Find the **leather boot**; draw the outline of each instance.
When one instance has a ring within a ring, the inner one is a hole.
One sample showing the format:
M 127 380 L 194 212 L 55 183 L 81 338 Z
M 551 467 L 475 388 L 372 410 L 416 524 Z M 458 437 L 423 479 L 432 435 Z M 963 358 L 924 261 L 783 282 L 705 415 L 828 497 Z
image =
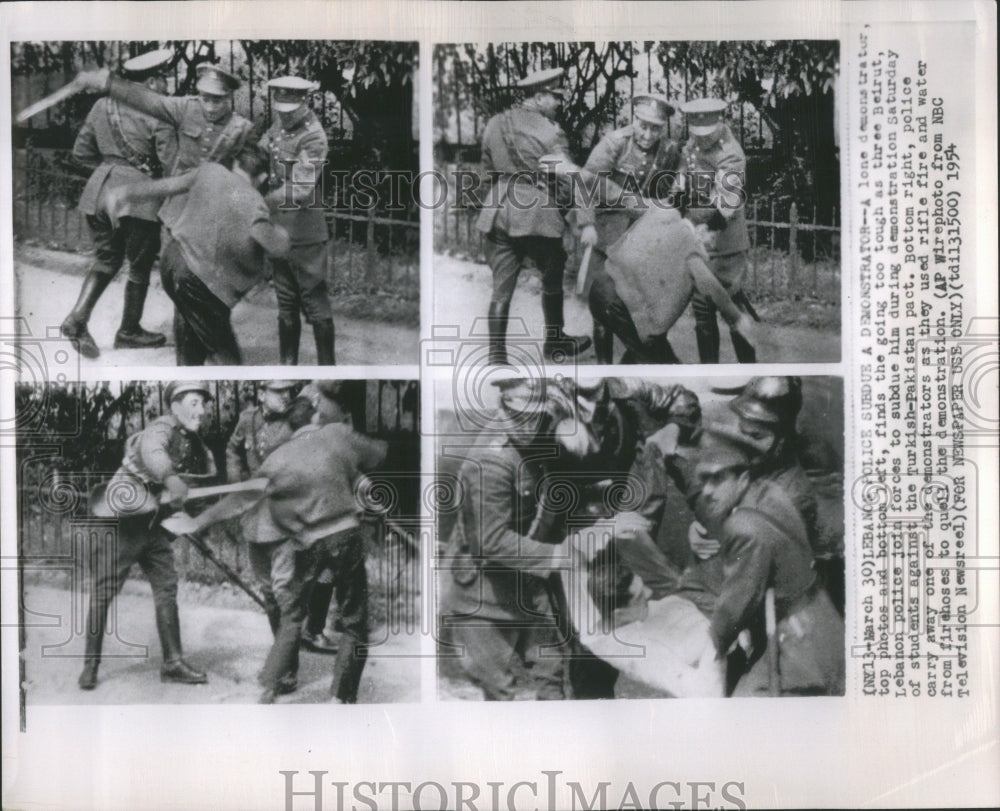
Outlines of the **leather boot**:
M 747 341 L 744 337 L 734 330 L 731 330 L 731 336 L 732 342 L 738 363 L 756 363 L 756 354 L 754 346 Z
M 180 636 L 180 626 L 177 606 L 174 604 L 156 608 L 157 627 L 163 651 L 163 663 L 161 667 L 161 681 L 189 684 L 207 684 L 207 674 L 197 670 L 183 660 Z
M 92 312 L 97 302 L 112 279 L 112 274 L 90 271 L 85 278 L 74 308 L 61 324 L 60 331 L 62 335 L 70 340 L 74 348 L 86 358 L 94 359 L 99 357 L 100 352 L 87 327 Z
M 595 319 L 593 331 L 593 342 L 596 359 L 599 364 L 613 364 L 614 335 L 612 331 Z
M 591 346 L 591 340 L 589 336 L 574 336 L 564 333 L 563 294 L 561 290 L 554 292 L 543 292 L 541 301 L 545 326 L 546 336 L 544 346 L 545 359 L 559 364 L 581 354 Z
M 494 365 L 508 365 L 505 342 L 509 318 L 509 302 L 497 302 L 491 301 L 488 313 L 489 339 L 489 364 Z
M 301 330 L 301 322 L 298 315 L 293 316 L 279 316 L 278 323 L 280 365 L 297 365 Z
M 644 344 L 646 351 L 646 357 L 642 362 L 657 364 L 678 364 L 683 363 L 673 351 L 666 334 L 660 334 L 649 337 Z
M 307 617 L 303 630 L 313 636 L 321 635 L 325 627 L 327 618 L 334 589 L 333 583 L 315 582 L 310 590 L 307 602 Z
M 335 365 L 335 331 L 333 319 L 328 319 L 313 324 L 313 330 L 317 353 L 317 365 L 322 365 L 326 366 Z
M 78 685 L 81 690 L 94 690 L 97 684 L 97 675 L 100 662 L 107 615 L 110 603 L 100 602 L 92 605 L 87 619 L 84 667 L 78 679 Z
M 114 345 L 115 349 L 132 348 L 139 349 L 163 346 L 166 342 L 166 336 L 162 334 L 148 331 L 141 327 L 140 322 L 149 285 L 129 281 L 125 287 L 122 319 L 120 327 L 116 334 Z

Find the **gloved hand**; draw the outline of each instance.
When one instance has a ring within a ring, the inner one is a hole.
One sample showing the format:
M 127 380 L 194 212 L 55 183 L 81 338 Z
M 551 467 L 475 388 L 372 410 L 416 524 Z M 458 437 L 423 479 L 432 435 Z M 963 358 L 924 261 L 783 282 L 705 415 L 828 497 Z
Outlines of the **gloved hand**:
M 188 486 L 178 475 L 171 475 L 164 480 L 164 484 L 168 498 L 168 502 L 173 508 L 178 510 L 182 508 L 188 492 Z
M 109 76 L 109 70 L 105 68 L 94 71 L 83 71 L 77 74 L 74 80 L 79 92 L 106 92 Z

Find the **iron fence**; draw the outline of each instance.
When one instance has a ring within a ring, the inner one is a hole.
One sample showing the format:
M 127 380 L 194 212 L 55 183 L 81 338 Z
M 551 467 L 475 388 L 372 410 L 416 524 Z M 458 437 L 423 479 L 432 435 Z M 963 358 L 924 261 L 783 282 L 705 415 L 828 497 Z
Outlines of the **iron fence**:
M 326 202 L 326 215 L 330 236 L 326 257 L 328 283 L 334 291 L 383 291 L 416 301 L 419 293 L 419 218 L 417 213 L 409 210 L 386 216 L 373 206 L 361 206 L 350 188 L 339 187 L 335 196 Z M 67 152 L 35 149 L 30 146 L 14 153 L 13 223 L 15 239 L 35 242 L 54 249 L 81 252 L 93 250 L 93 244 L 85 217 L 76 207 L 87 178 L 71 170 Z
M 839 304 L 841 295 L 840 244 L 840 226 L 821 223 L 815 208 L 803 213 L 794 202 L 783 206 L 775 202 L 749 200 L 746 209 L 747 224 L 751 243 L 747 287 L 749 294 L 759 299 L 808 299 L 831 304 Z M 483 236 L 476 228 L 479 207 L 457 205 L 454 190 L 450 189 L 442 204 L 434 213 L 434 252 L 448 254 L 480 263 L 485 262 Z M 573 278 L 580 265 L 582 253 L 575 239 L 567 235 L 567 278 Z M 446 170 L 446 177 L 455 177 L 454 166 Z M 838 212 L 834 209 L 832 222 L 839 222 Z
M 126 437 L 142 429 L 165 410 L 163 381 L 65 386 L 19 386 L 16 398 L 18 419 L 30 414 L 32 431 L 19 431 L 17 480 L 20 560 L 36 563 L 80 560 L 79 539 L 87 536 L 91 529 L 110 522 L 91 516 L 87 497 L 98 486 L 108 481 L 121 457 Z M 377 587 L 388 574 L 383 569 L 387 558 L 399 558 L 392 547 L 401 528 L 415 527 L 420 511 L 419 439 L 417 382 L 403 380 L 344 381 L 356 428 L 388 442 L 389 450 L 382 471 L 373 475 L 374 500 L 387 511 L 387 519 L 365 524 Z M 214 395 L 202 434 L 221 471 L 225 471 L 225 444 L 242 409 L 257 401 L 257 381 L 213 381 L 208 384 Z M 236 520 L 219 523 L 205 532 L 204 539 L 218 557 L 239 573 L 251 577 L 246 548 Z M 173 544 L 179 576 L 192 582 L 221 584 L 225 577 L 182 537 Z

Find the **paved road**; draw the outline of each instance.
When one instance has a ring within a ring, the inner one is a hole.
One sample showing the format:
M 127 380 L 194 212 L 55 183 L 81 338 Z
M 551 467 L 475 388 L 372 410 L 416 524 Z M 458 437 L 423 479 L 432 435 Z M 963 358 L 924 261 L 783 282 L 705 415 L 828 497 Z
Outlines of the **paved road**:
M 261 690 L 255 679 L 270 646 L 271 635 L 265 615 L 259 611 L 216 607 L 185 601 L 182 583 L 180 614 L 186 659 L 209 674 L 209 684 L 195 686 L 160 683 L 161 652 L 155 628 L 153 605 L 148 583 L 130 579 L 115 604 L 116 634 L 107 637 L 97 690 L 86 692 L 79 690 L 76 683 L 81 667 L 84 647 L 85 595 L 75 601 L 71 590 L 28 584 L 24 592 L 26 646 L 23 655 L 26 698 L 29 708 L 33 704 L 177 704 L 256 703 Z M 420 700 L 419 635 L 399 633 L 373 649 L 364 672 L 359 693 L 359 703 L 416 702 Z M 300 667 L 300 687 L 296 693 L 278 698 L 279 703 L 327 703 L 334 657 L 302 651 Z M 384 637 L 384 630 L 374 630 L 371 639 Z
M 86 256 L 18 245 L 14 262 L 18 312 L 33 336 L 46 336 L 53 328 L 57 336 L 59 325 L 75 303 L 81 282 L 90 261 Z M 176 366 L 172 335 L 173 305 L 161 287 L 158 273 L 154 272 L 142 322 L 144 328 L 168 334 L 168 345 L 159 349 L 139 350 L 113 350 L 114 335 L 120 322 L 124 286 L 127 269 L 122 270 L 99 301 L 90 323 L 90 330 L 102 351 L 101 357 L 94 362 L 80 357 L 81 368 L 104 366 Z M 414 364 L 418 362 L 418 327 L 360 320 L 335 314 L 337 360 L 340 365 L 359 364 L 375 365 Z M 278 365 L 276 298 L 270 285 L 257 288 L 233 309 L 232 322 L 247 365 Z M 315 348 L 310 327 L 303 322 L 300 361 L 303 365 L 315 364 Z
M 435 325 L 458 325 L 463 336 L 468 335 L 476 318 L 485 318 L 491 293 L 491 274 L 488 266 L 442 255 L 434 255 L 434 303 Z M 797 327 L 765 325 L 762 338 L 757 348 L 758 362 L 768 363 L 785 362 L 835 363 L 840 361 L 840 339 L 837 333 Z M 540 281 L 536 273 L 526 271 L 521 274 L 511 310 L 512 324 L 509 336 L 514 335 L 514 319 L 522 319 L 531 337 L 539 341 L 543 336 L 540 303 Z M 669 337 L 676 354 L 687 363 L 697 363 L 693 316 L 689 308 L 670 332 Z M 565 303 L 566 330 L 572 334 L 591 334 L 592 322 L 587 303 L 568 293 Z M 723 326 L 721 363 L 736 363 L 728 336 Z M 581 358 L 582 363 L 595 363 L 592 349 Z M 618 344 L 615 353 L 616 360 L 623 350 Z

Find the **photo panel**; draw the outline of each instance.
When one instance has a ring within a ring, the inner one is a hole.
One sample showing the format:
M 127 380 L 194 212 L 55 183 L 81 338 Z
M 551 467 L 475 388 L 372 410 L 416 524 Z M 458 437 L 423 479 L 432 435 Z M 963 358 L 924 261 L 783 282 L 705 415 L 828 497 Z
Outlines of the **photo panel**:
M 465 388 L 445 379 L 435 382 L 435 477 L 438 495 L 435 588 L 439 699 L 472 701 L 844 695 L 845 685 L 844 391 L 842 378 L 832 376 L 688 377 L 516 377 L 498 374 Z
M 434 165 L 439 185 L 434 212 L 434 326 L 489 346 L 482 356 L 495 364 L 528 362 L 617 364 L 839 362 L 841 355 L 840 147 L 838 86 L 840 43 L 835 40 L 712 41 L 500 42 L 437 44 L 433 54 Z
M 27 710 L 44 705 L 100 704 L 396 703 L 420 701 L 420 488 L 419 383 L 415 380 L 369 378 L 344 380 L 153 380 L 17 386 L 17 490 L 22 639 L 22 699 Z
M 87 370 L 109 366 L 415 364 L 419 321 L 419 213 L 412 182 L 418 171 L 417 43 L 370 40 L 228 40 L 106 41 L 61 40 L 11 42 L 11 81 L 15 313 L 26 336 L 65 337 Z

